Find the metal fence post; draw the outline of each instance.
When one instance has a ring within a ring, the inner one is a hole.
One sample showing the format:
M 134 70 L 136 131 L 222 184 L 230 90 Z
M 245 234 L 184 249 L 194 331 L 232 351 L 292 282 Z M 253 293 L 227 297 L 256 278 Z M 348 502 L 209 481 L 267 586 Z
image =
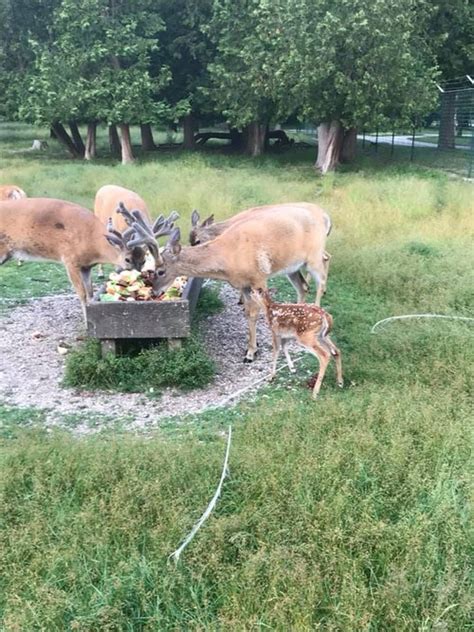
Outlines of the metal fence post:
M 474 129 L 471 129 L 470 151 L 468 171 L 468 178 L 471 178 L 473 174 L 474 158 Z

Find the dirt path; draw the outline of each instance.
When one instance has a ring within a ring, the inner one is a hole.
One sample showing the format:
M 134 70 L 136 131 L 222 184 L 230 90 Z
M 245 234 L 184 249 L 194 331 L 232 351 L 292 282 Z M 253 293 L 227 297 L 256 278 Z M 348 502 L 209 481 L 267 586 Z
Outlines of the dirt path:
M 218 366 L 214 383 L 204 389 L 183 393 L 176 389 L 165 389 L 159 398 L 151 399 L 143 394 L 123 394 L 107 392 L 86 392 L 61 386 L 65 358 L 57 352 L 58 344 L 64 341 L 73 345 L 78 344 L 76 339 L 84 333 L 80 307 L 77 298 L 71 295 L 60 295 L 33 300 L 6 313 L 0 320 L 0 401 L 10 405 L 51 410 L 48 419 L 53 423 L 59 416 L 81 413 L 128 419 L 127 427 L 136 428 L 152 425 L 161 418 L 197 412 L 225 402 L 232 393 L 251 385 L 269 372 L 271 352 L 270 337 L 262 316 L 258 326 L 259 353 L 257 361 L 247 366 L 242 362 L 246 344 L 246 323 L 241 306 L 237 305 L 238 293 L 228 286 L 223 286 L 219 293 L 226 307 L 218 314 L 207 318 L 200 327 L 207 350 Z M 86 432 L 90 426 L 78 427 L 79 432 Z

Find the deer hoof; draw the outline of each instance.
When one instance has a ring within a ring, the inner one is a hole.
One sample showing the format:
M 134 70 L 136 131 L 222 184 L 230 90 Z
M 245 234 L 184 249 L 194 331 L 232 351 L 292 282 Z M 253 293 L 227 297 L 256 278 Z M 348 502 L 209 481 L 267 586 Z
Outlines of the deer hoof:
M 343 388 L 344 387 L 344 383 L 342 379 L 341 381 L 338 381 L 338 384 L 339 388 Z
M 244 358 L 243 362 L 246 364 L 252 363 L 254 361 L 255 355 L 252 356 L 252 355 L 247 354 Z

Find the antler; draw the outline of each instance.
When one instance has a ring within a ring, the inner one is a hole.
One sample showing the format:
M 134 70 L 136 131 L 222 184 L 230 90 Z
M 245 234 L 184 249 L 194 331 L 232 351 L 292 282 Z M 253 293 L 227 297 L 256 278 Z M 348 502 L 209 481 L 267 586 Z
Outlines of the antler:
M 128 248 L 127 239 L 134 234 L 135 230 L 132 228 L 127 229 L 123 234 L 119 231 L 113 227 L 112 218 L 109 218 L 106 225 L 107 233 L 106 238 L 112 243 L 123 248 Z
M 128 240 L 126 245 L 130 248 L 135 246 L 144 245 L 148 247 L 156 262 L 162 260 L 159 252 L 158 237 L 165 235 L 169 235 L 173 229 L 175 220 L 180 216 L 176 211 L 172 211 L 166 220 L 163 215 L 159 216 L 152 225 L 147 221 L 140 210 L 136 209 L 131 211 L 127 210 L 124 204 L 120 202 L 116 212 L 121 214 L 130 228 L 125 231 L 123 237 Z

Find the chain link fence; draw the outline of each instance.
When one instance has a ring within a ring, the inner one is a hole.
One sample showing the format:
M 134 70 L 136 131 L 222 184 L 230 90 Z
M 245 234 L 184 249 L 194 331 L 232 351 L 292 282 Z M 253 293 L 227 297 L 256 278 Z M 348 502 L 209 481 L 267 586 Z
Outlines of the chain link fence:
M 438 87 L 438 107 L 431 113 L 409 127 L 401 128 L 394 124 L 382 130 L 374 129 L 361 130 L 358 135 L 358 145 L 363 155 L 370 156 L 382 162 L 409 161 L 431 167 L 440 168 L 470 178 L 474 178 L 474 78 L 466 74 L 465 76 L 440 83 Z M 294 130 L 289 130 L 298 142 L 317 145 L 317 131 L 314 126 L 306 123 L 299 126 Z
M 469 178 L 474 177 L 474 79 L 467 75 L 438 85 L 439 96 L 437 109 L 408 129 L 400 129 L 394 126 L 391 131 L 364 131 L 359 136 L 363 152 L 375 154 L 385 159 L 406 160 L 455 172 Z

